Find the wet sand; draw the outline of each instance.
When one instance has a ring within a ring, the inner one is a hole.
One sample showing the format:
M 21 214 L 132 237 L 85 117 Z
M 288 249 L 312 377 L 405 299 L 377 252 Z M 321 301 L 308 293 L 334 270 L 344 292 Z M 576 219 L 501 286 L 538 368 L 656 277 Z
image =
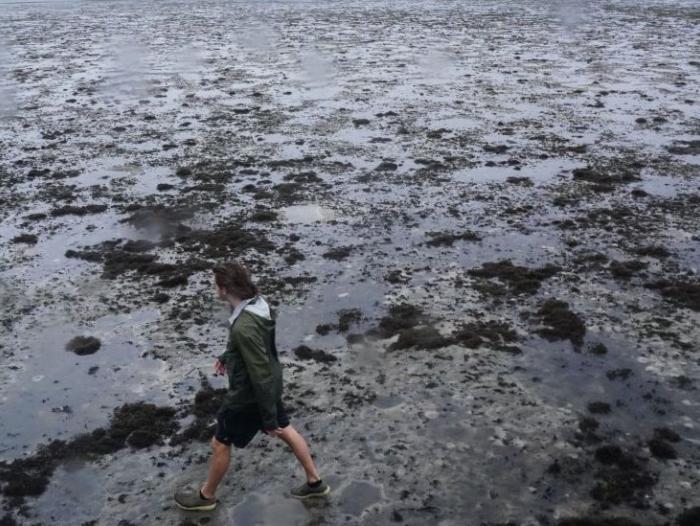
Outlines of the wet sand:
M 0 383 L 0 524 L 211 525 L 439 524 L 444 525 L 700 525 L 699 470 L 700 232 L 700 9 L 692 2 L 472 2 L 67 2 L 0 4 Z M 284 495 L 303 475 L 283 445 L 263 436 L 234 456 L 216 513 L 185 514 L 171 500 L 176 486 L 200 481 L 205 473 L 212 419 L 225 384 L 210 368 L 225 344 L 227 310 L 213 295 L 211 266 L 234 257 L 249 264 L 278 318 L 278 343 L 285 368 L 285 401 L 334 491 L 327 501 L 303 504 Z

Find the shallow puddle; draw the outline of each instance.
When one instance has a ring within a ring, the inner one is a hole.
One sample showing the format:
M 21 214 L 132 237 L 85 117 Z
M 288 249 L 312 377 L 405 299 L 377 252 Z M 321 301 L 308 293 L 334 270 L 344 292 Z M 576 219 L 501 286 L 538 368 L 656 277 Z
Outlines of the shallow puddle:
M 355 480 L 345 487 L 342 492 L 339 503 L 340 508 L 343 512 L 353 516 L 358 517 L 368 508 L 382 500 L 382 488 L 369 482 Z
M 66 438 L 108 423 L 114 407 L 128 401 L 147 399 L 154 403 L 167 401 L 168 397 L 162 389 L 162 378 L 168 365 L 163 361 L 141 357 L 152 345 L 143 335 L 143 331 L 149 324 L 158 323 L 159 311 L 145 309 L 126 315 L 110 315 L 99 318 L 88 327 L 48 318 L 40 325 L 25 329 L 32 337 L 19 341 L 15 359 L 4 373 L 5 383 L 0 389 L 0 407 L 7 418 L 3 418 L 0 439 L 0 451 L 6 454 L 16 454 L 26 448 L 58 438 Z M 78 335 L 95 336 L 102 342 L 99 350 L 91 355 L 79 356 L 65 349 L 66 342 Z
M 277 497 L 270 495 L 253 493 L 247 496 L 244 501 L 232 508 L 229 514 L 231 526 L 302 526 L 308 524 L 310 516 L 302 502 L 291 498 Z
M 297 205 L 286 207 L 281 210 L 285 220 L 290 223 L 309 223 L 324 222 L 332 220 L 336 218 L 334 210 L 314 204 L 308 204 L 304 205 Z

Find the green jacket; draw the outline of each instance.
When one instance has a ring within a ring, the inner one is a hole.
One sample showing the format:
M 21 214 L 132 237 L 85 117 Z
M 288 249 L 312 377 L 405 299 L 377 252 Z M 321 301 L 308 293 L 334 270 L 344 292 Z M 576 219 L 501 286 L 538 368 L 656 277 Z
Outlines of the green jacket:
M 275 342 L 275 322 L 269 314 L 269 308 L 262 297 L 256 297 L 243 309 L 232 316 L 226 351 L 219 358 L 226 368 L 229 381 L 229 389 L 224 398 L 220 411 L 230 409 L 238 411 L 258 410 L 265 430 L 277 428 L 277 404 L 281 399 L 283 386 L 281 366 L 278 357 Z

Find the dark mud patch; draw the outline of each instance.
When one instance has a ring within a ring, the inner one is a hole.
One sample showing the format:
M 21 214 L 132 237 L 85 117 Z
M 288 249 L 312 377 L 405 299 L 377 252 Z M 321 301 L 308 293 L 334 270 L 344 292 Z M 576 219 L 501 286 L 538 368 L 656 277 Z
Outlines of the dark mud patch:
M 412 328 L 422 323 L 429 321 L 429 318 L 423 312 L 421 308 L 407 303 L 400 303 L 402 304 L 392 305 L 389 309 L 389 313 L 380 319 L 378 327 L 367 332 L 369 336 L 376 336 L 382 338 L 389 338 L 404 330 Z
M 649 509 L 653 490 L 659 479 L 658 473 L 654 472 L 648 456 L 642 448 L 640 442 L 616 430 L 605 431 L 606 439 L 601 445 L 602 438 L 594 434 L 601 428 L 596 420 L 590 417 L 584 417 L 579 420 L 579 428 L 571 443 L 579 449 L 575 457 L 569 456 L 557 461 L 546 471 L 563 482 L 568 482 L 577 486 L 590 484 L 589 496 L 597 503 L 596 507 L 602 510 L 621 505 L 639 509 Z M 591 524 L 599 524 L 600 516 L 592 515 L 588 517 L 579 519 Z
M 304 345 L 300 345 L 293 350 L 294 355 L 301 360 L 312 360 L 317 362 L 326 364 L 336 362 L 338 358 L 322 350 L 312 349 Z
M 194 217 L 194 210 L 189 207 L 174 207 L 162 205 L 152 205 L 146 206 L 137 205 L 128 207 L 127 211 L 132 212 L 130 216 L 121 221 L 130 224 L 137 228 L 152 232 L 165 238 L 174 235 L 183 228 L 182 223 Z
M 247 229 L 238 223 L 227 223 L 211 230 L 191 230 L 187 227 L 180 225 L 180 232 L 172 238 L 155 245 L 147 241 L 125 241 L 120 239 L 108 241 L 91 247 L 84 247 L 80 250 L 67 250 L 65 257 L 82 259 L 90 262 L 103 263 L 103 277 L 113 279 L 133 271 L 137 275 L 159 277 L 158 286 L 169 288 L 185 285 L 192 274 L 210 269 L 213 265 L 198 257 L 210 260 L 218 260 L 236 257 L 249 250 L 265 253 L 276 248 L 262 232 L 252 229 Z M 180 249 L 180 254 L 191 254 L 192 257 L 171 263 L 160 262 L 157 254 L 144 252 L 152 247 L 167 248 L 175 246 Z
M 185 252 L 196 252 L 199 256 L 214 259 L 219 259 L 237 256 L 247 250 L 255 250 L 261 253 L 269 252 L 275 248 L 274 244 L 268 240 L 262 232 L 256 230 L 244 228 L 241 224 L 235 222 L 223 224 L 213 230 L 192 230 L 176 236 L 175 240 Z
M 670 443 L 663 439 L 658 437 L 655 437 L 646 442 L 652 455 L 656 458 L 665 460 L 669 460 L 678 458 L 678 455 L 675 449 Z
M 278 219 L 278 215 L 275 211 L 267 209 L 258 209 L 253 212 L 249 217 L 250 220 L 254 222 L 261 223 L 273 222 Z
M 665 440 L 669 442 L 676 443 L 681 441 L 681 436 L 676 432 L 668 428 L 664 427 L 654 428 L 654 438 Z
M 395 162 L 391 161 L 383 161 L 375 167 L 375 171 L 384 172 L 391 171 L 395 171 L 398 169 L 398 165 Z
M 669 257 L 671 254 L 669 250 L 664 247 L 660 245 L 644 245 L 631 250 L 638 255 L 643 256 L 659 258 L 660 259 Z
M 303 172 L 292 173 L 285 175 L 284 178 L 285 181 L 293 181 L 297 183 L 304 183 L 308 184 L 315 183 L 322 183 L 323 179 L 314 171 L 301 171 Z
M 510 184 L 526 187 L 530 187 L 534 186 L 534 183 L 530 177 L 524 177 L 510 176 L 506 178 L 506 182 Z M 531 206 L 526 206 L 528 210 L 532 208 Z
M 427 350 L 441 348 L 449 345 L 453 343 L 453 339 L 441 335 L 439 331 L 431 326 L 421 326 L 405 329 L 399 332 L 399 337 L 397 341 L 390 345 L 389 350 L 399 350 L 411 348 L 423 349 Z
M 541 304 L 539 308 L 535 313 L 534 318 L 545 325 L 537 329 L 536 333 L 550 341 L 569 339 L 576 347 L 581 346 L 586 330 L 584 321 L 575 313 L 570 310 L 567 302 L 555 299 L 548 299 Z
M 595 484 L 590 493 L 593 499 L 600 502 L 604 505 L 617 505 L 624 504 L 643 508 L 647 506 L 646 501 L 647 493 L 658 483 L 658 476 L 641 466 L 634 458 L 622 456 L 625 460 L 623 463 L 605 466 L 596 472 L 594 476 L 596 480 Z
M 611 259 L 606 255 L 599 252 L 587 252 L 585 253 L 579 253 L 572 261 L 580 270 L 589 271 L 599 269 Z
M 695 526 L 700 525 L 700 506 L 696 506 L 683 511 L 676 519 L 676 524 L 679 526 Z
M 321 324 L 316 327 L 316 332 L 321 335 L 327 335 L 333 330 L 343 333 L 348 331 L 352 326 L 361 322 L 363 318 L 361 310 L 356 308 L 352 308 L 348 309 L 345 309 L 338 311 L 338 322 L 334 324 Z
M 641 526 L 641 524 L 631 519 L 623 517 L 578 517 L 561 519 L 557 524 L 557 526 Z
M 447 246 L 453 246 L 454 243 L 461 240 L 478 241 L 482 239 L 477 233 L 470 231 L 457 233 L 451 232 L 429 232 L 426 234 L 430 239 L 425 244 L 432 247 Z
M 52 216 L 59 217 L 69 215 L 86 216 L 84 215 L 101 213 L 107 210 L 108 206 L 99 204 L 90 204 L 82 206 L 77 206 L 71 205 L 55 208 L 50 212 Z
M 607 355 L 608 351 L 607 347 L 602 343 L 599 342 L 589 347 L 588 352 L 595 355 L 600 356 Z
M 573 169 L 572 173 L 574 180 L 594 183 L 593 190 L 604 191 L 612 191 L 615 185 L 625 184 L 641 180 L 640 172 L 642 165 L 633 163 L 631 166 L 616 164 L 612 164 L 604 167 L 588 166 L 584 168 Z
M 322 254 L 324 258 L 336 261 L 342 261 L 348 258 L 352 253 L 355 247 L 349 246 L 344 246 L 342 247 L 337 247 L 330 249 Z
M 80 356 L 93 354 L 97 352 L 101 346 L 101 342 L 98 338 L 91 336 L 76 336 L 65 345 L 66 350 L 71 351 Z
M 196 185 L 190 186 L 183 189 L 182 190 L 183 193 L 196 192 L 207 192 L 219 194 L 223 194 L 226 190 L 226 186 L 222 184 L 212 183 L 201 183 Z
M 470 276 L 489 279 L 497 279 L 507 287 L 505 288 L 499 287 L 477 286 L 478 290 L 489 295 L 502 295 L 508 292 L 516 294 L 526 293 L 531 294 L 537 292 L 544 280 L 549 278 L 561 271 L 561 267 L 552 264 L 548 264 L 540 268 L 530 269 L 526 267 L 515 265 L 508 259 L 495 262 L 489 262 L 482 264 L 481 268 L 471 269 L 467 271 Z
M 519 355 L 522 351 L 519 347 L 509 344 L 518 340 L 517 334 L 508 323 L 494 320 L 487 321 L 478 321 L 470 323 L 464 325 L 453 334 L 454 342 L 465 347 L 474 349 L 482 345 L 487 345 L 495 349 Z
M 695 280 L 691 281 L 686 281 L 662 279 L 648 283 L 644 287 L 654 290 L 658 290 L 664 298 L 679 306 L 690 308 L 691 310 L 700 311 L 700 281 Z
M 611 411 L 611 407 L 609 403 L 600 401 L 593 401 L 595 402 L 590 402 L 587 406 L 588 411 L 593 414 L 609 414 Z
M 344 309 L 338 312 L 338 322 L 337 326 L 339 332 L 347 332 L 351 326 L 358 323 L 362 321 L 362 313 L 360 309 L 354 308 L 349 309 Z
M 648 267 L 648 263 L 643 261 L 635 260 L 621 261 L 613 260 L 610 264 L 609 268 L 610 272 L 615 278 L 623 280 L 628 280 L 632 277 Z
M 17 244 L 30 244 L 32 245 L 38 243 L 38 238 L 35 234 L 23 233 L 12 238 L 11 242 Z
M 673 145 L 669 146 L 666 148 L 669 153 L 680 155 L 700 155 L 700 140 L 682 141 L 675 141 Z
M 157 244 L 147 240 L 128 240 L 123 244 L 122 249 L 127 252 L 134 252 L 136 253 L 149 251 L 157 247 Z
M 11 499 L 10 505 L 19 506 L 25 496 L 38 496 L 44 492 L 56 468 L 63 462 L 70 459 L 94 459 L 100 456 L 113 453 L 127 446 L 143 448 L 162 443 L 163 438 L 170 436 L 177 428 L 174 409 L 169 407 L 160 407 L 147 403 L 139 402 L 121 406 L 115 410 L 108 429 L 99 428 L 89 433 L 79 435 L 70 441 L 55 440 L 46 445 L 41 445 L 33 455 L 8 462 L 0 462 L 0 480 L 3 494 Z
M 621 380 L 626 380 L 633 375 L 633 371 L 629 368 L 619 368 L 617 369 L 610 370 L 606 372 L 606 377 L 612 381 L 620 379 Z
M 176 445 L 192 441 L 193 440 L 203 442 L 210 440 L 214 433 L 213 421 L 223 402 L 227 390 L 226 388 L 214 389 L 209 382 L 206 377 L 201 375 L 201 388 L 196 394 L 189 410 L 194 417 L 194 421 L 181 433 L 172 438 L 171 444 Z
M 483 151 L 488 152 L 486 153 L 502 154 L 506 153 L 510 148 L 506 145 L 501 144 L 495 145 L 487 144 L 482 147 Z
M 103 277 L 107 279 L 115 279 L 125 274 L 132 272 L 136 275 L 159 276 L 162 286 L 168 287 L 186 283 L 188 276 L 195 272 L 208 269 L 209 265 L 202 261 L 190 260 L 175 264 L 159 262 L 156 254 L 133 251 L 136 247 L 128 242 L 124 243 L 123 240 L 115 240 L 102 243 L 84 250 L 69 250 L 65 253 L 65 257 L 80 259 L 90 262 L 103 264 Z

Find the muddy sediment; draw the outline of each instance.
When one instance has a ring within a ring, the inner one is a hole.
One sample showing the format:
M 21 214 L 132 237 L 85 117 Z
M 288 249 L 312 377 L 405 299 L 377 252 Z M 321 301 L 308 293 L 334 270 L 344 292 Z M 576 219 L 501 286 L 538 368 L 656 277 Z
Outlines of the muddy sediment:
M 669 5 L 595 1 L 581 7 L 532 1 L 522 3 L 408 2 L 199 3 L 191 10 L 170 2 L 0 4 L 5 41 L 0 42 L 0 402 L 5 432 L 0 433 L 1 524 L 288 524 L 404 524 L 688 526 L 698 522 L 697 404 L 699 196 L 697 93 L 698 64 L 688 43 L 697 37 L 697 5 L 687 0 Z M 302 477 L 282 443 L 260 434 L 242 455 L 234 455 L 218 511 L 205 517 L 186 517 L 171 504 L 172 490 L 183 481 L 201 482 L 226 379 L 207 375 L 225 343 L 229 309 L 217 302 L 210 276 L 213 265 L 235 257 L 248 265 L 278 318 L 278 346 L 285 373 L 285 403 L 335 491 L 321 506 L 301 506 L 282 491 Z M 93 335 L 105 348 L 76 347 L 79 357 L 62 349 L 75 335 Z

